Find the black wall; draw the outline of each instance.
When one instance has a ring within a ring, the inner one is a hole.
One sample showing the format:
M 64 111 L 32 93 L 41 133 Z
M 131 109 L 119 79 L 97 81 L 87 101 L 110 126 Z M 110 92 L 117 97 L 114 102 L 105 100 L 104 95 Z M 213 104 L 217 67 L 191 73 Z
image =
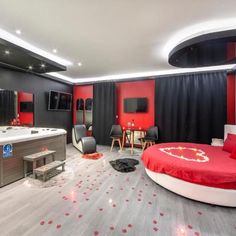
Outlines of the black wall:
M 47 111 L 48 101 L 48 91 L 53 90 L 60 91 L 70 93 L 72 94 L 73 89 L 71 85 L 69 85 L 56 81 L 32 74 L 24 72 L 12 70 L 10 69 L 0 68 L 0 88 L 4 89 L 20 91 L 28 92 L 34 94 L 34 122 L 36 127 L 45 127 L 62 128 L 68 131 L 67 138 L 67 142 L 71 143 L 72 118 L 72 111 Z

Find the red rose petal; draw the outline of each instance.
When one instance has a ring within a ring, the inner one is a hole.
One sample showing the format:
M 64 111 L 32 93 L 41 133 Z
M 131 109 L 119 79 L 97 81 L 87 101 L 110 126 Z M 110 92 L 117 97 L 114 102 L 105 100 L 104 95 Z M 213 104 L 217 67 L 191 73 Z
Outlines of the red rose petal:
M 164 213 L 160 213 L 160 216 L 164 216 Z
M 78 218 L 82 218 L 83 215 L 79 215 Z
M 202 212 L 198 211 L 198 214 L 201 215 L 202 215 Z
M 200 236 L 200 233 L 199 232 L 195 232 L 194 235 L 199 236 Z
M 99 211 L 103 211 L 103 208 L 100 208 Z
M 69 213 L 65 213 L 65 216 L 69 216 L 70 214 Z
M 61 224 L 57 224 L 56 228 L 58 229 L 61 228 Z
M 40 225 L 44 225 L 45 223 L 46 222 L 42 221 L 41 220 Z
M 122 233 L 127 233 L 127 230 L 126 229 L 122 229 Z
M 153 230 L 157 232 L 159 229 L 156 227 L 154 227 Z
M 97 232 L 96 230 L 94 233 L 95 236 L 98 236 L 99 234 L 98 230 Z
M 131 228 L 132 226 L 132 224 L 128 224 L 128 227 Z
M 148 202 L 149 205 L 152 205 L 152 202 Z
M 116 204 L 111 205 L 114 207 L 116 207 Z
M 194 228 L 190 225 L 188 225 L 188 228 L 190 229 Z
M 112 231 L 115 229 L 112 225 L 110 228 L 111 232 Z
M 52 224 L 53 222 L 54 221 L 50 220 L 49 219 L 48 224 Z
M 153 224 L 157 224 L 157 221 L 155 220 L 153 220 Z

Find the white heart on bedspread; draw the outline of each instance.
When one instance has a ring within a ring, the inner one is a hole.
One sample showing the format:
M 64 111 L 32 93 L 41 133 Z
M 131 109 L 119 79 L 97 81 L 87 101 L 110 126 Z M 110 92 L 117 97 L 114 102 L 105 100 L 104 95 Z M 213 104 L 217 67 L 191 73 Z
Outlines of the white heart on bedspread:
M 166 154 L 171 156 L 174 157 L 188 161 L 199 162 L 208 162 L 209 160 L 209 158 L 207 157 L 205 152 L 200 149 L 193 148 L 181 147 L 168 147 L 166 148 L 159 148 L 160 151 L 165 153 Z M 195 157 L 194 158 L 190 157 L 187 157 L 183 155 L 178 155 L 171 152 L 172 151 L 182 151 L 184 150 L 193 151 L 195 153 Z

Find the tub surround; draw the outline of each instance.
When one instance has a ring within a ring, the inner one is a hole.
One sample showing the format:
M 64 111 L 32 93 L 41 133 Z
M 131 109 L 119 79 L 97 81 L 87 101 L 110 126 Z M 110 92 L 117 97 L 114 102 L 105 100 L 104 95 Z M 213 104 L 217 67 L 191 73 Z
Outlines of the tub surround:
M 24 173 L 23 156 L 30 155 L 39 152 L 43 150 L 52 150 L 56 151 L 55 156 L 55 160 L 59 160 L 62 161 L 66 159 L 66 131 L 62 129 L 46 128 L 36 128 L 3 126 L 0 129 L 0 187 L 1 187 L 10 183 L 18 180 L 24 177 Z M 10 150 L 7 156 L 4 150 L 9 143 L 11 151 Z M 28 170 L 32 170 L 32 166 L 28 165 Z M 38 163 L 40 167 L 43 163 Z M 49 162 L 51 160 L 46 160 Z
M 0 126 L 0 145 L 3 145 L 7 143 L 15 143 L 27 141 L 32 140 L 60 135 L 66 135 L 67 132 L 63 129 L 47 128 L 34 128 L 24 127 L 6 126 Z

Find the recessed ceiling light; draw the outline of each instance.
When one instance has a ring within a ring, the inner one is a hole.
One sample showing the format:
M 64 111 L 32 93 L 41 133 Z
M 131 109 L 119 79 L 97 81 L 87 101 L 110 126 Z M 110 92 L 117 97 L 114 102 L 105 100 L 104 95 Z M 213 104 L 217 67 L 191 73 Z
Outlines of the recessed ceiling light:
M 77 63 L 78 66 L 82 66 L 82 63 L 80 62 Z
M 33 66 L 28 66 L 28 69 L 31 70 L 33 69 Z
M 8 55 L 10 54 L 10 51 L 9 50 L 5 50 L 5 54 Z
M 21 30 L 18 29 L 14 32 L 16 32 L 16 34 L 21 35 Z
M 53 53 L 57 53 L 57 49 L 53 49 L 53 51 L 52 49 Z
M 45 64 L 43 62 L 41 65 L 41 68 L 45 68 Z

